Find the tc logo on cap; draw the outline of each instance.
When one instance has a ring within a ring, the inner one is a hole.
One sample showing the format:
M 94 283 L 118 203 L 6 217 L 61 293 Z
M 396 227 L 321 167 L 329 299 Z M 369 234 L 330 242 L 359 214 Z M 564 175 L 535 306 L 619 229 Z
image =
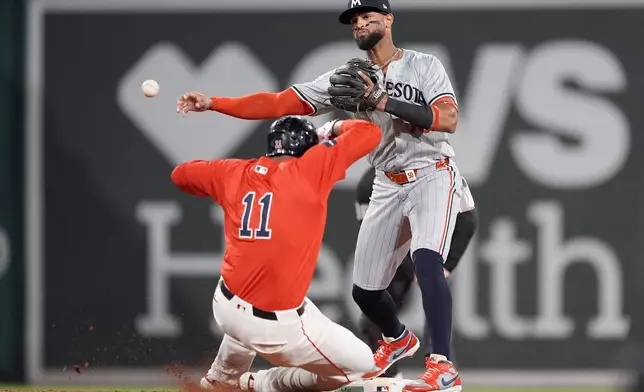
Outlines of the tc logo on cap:
M 361 5 L 361 0 L 352 0 L 351 2 L 351 6 L 352 8 L 357 6 L 361 6 L 362 4 Z

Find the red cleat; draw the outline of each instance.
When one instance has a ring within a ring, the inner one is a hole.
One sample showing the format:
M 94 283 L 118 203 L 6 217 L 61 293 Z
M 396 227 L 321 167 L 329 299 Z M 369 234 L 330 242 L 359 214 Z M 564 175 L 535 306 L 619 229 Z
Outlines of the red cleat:
M 431 392 L 435 391 L 448 392 L 460 392 L 462 389 L 462 383 L 458 372 L 452 363 L 443 356 L 434 355 L 426 359 L 426 371 L 422 374 L 414 381 L 404 386 L 402 392 Z
M 380 376 L 383 373 L 393 364 L 402 358 L 411 357 L 418 349 L 420 345 L 419 341 L 415 334 L 409 330 L 406 330 L 401 337 L 395 340 L 389 338 L 385 338 L 379 341 L 380 346 L 374 355 L 374 361 L 378 370 L 365 374 L 363 378 L 368 379 Z

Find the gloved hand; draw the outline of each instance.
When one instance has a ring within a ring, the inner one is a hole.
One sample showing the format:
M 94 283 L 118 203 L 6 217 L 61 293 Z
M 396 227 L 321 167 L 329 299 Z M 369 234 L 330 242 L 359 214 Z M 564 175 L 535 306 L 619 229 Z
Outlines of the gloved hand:
M 339 67 L 330 77 L 330 86 L 327 91 L 330 96 L 330 103 L 338 109 L 350 112 L 369 111 L 375 110 L 377 106 L 386 96 L 386 92 L 379 80 L 377 75 L 379 68 L 372 62 L 366 59 L 354 58 L 344 65 Z

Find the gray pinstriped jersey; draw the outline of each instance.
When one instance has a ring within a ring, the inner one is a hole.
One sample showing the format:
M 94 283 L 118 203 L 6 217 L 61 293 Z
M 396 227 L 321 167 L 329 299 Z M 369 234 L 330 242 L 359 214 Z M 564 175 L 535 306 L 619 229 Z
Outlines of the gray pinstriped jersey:
M 377 124 L 382 128 L 383 137 L 378 147 L 368 155 L 368 159 L 371 165 L 380 170 L 387 171 L 394 171 L 423 168 L 446 158 L 454 157 L 454 151 L 450 143 L 448 134 L 443 132 L 430 132 L 418 138 L 403 132 L 410 128 L 408 123 L 390 114 L 377 111 L 376 112 L 353 114 L 354 118 L 362 118 Z M 379 76 L 390 97 L 411 103 L 427 106 L 440 97 L 446 95 L 455 95 L 449 78 L 441 62 L 435 56 L 411 50 L 404 50 L 402 58 L 391 63 L 388 68 L 386 77 L 379 71 Z M 314 107 L 316 115 L 327 113 L 333 110 L 327 91 L 332 70 L 307 83 L 296 84 L 292 87 L 302 98 Z

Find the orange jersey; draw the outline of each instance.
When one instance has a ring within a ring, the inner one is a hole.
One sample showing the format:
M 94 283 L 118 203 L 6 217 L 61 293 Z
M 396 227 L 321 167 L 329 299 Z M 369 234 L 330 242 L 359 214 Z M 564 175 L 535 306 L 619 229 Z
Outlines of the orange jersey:
M 377 146 L 382 135 L 379 126 L 360 120 L 350 120 L 343 122 L 339 138 L 313 146 L 301 157 L 278 162 L 266 157 L 248 160 L 230 159 L 208 161 L 198 160 L 181 164 L 172 172 L 172 179 L 179 188 L 186 192 L 199 196 L 210 196 L 223 208 L 225 216 L 224 225 L 226 244 L 221 274 L 230 290 L 242 299 L 262 310 L 270 311 L 292 309 L 301 305 L 311 283 L 324 233 L 327 215 L 327 199 L 334 184 L 345 177 L 346 169 Z

